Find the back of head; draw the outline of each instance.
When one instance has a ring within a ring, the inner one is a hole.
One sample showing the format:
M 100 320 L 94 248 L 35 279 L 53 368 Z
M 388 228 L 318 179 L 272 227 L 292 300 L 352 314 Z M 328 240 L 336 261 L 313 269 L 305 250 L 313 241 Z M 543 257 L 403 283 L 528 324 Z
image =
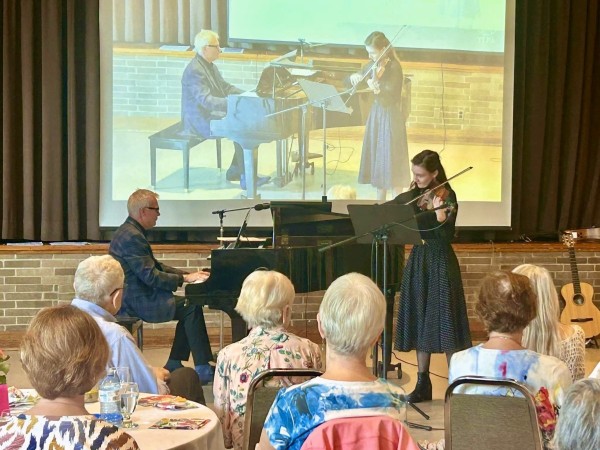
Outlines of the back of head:
M 524 329 L 536 315 L 536 296 L 527 277 L 507 271 L 497 271 L 487 275 L 483 280 L 479 292 L 475 310 L 484 324 L 488 332 L 514 333 Z
M 114 290 L 123 286 L 124 278 L 124 274 L 121 266 L 119 262 L 109 255 L 93 256 L 86 259 L 79 264 L 74 276 L 74 284 L 75 294 L 77 298 L 102 306 L 110 297 Z
M 91 389 L 103 375 L 108 361 L 109 351 L 108 345 L 96 321 L 88 314 L 70 305 L 43 308 L 32 320 L 21 343 L 21 358 L 24 369 L 32 385 L 42 397 L 50 400 L 60 397 L 73 397 L 83 394 Z
M 583 379 L 573 384 L 567 391 L 562 405 L 554 438 L 555 450 L 579 450 L 600 449 L 600 379 Z
M 525 329 L 523 335 L 523 344 L 525 347 L 540 353 L 552 356 L 559 357 L 560 353 L 560 342 L 559 319 L 560 309 L 557 292 L 550 274 L 548 270 L 542 267 L 530 264 L 523 264 L 513 269 L 513 273 L 524 275 L 529 279 L 532 287 L 537 297 L 537 315 Z
M 350 273 L 336 279 L 327 290 L 319 309 L 319 319 L 328 348 L 339 354 L 353 356 L 360 356 L 365 355 L 367 351 L 374 343 L 384 328 L 386 303 L 382 292 L 372 280 L 362 274 Z
M 439 183 L 447 182 L 447 177 L 443 166 L 441 162 L 439 154 L 433 150 L 425 149 L 420 152 L 414 156 L 411 160 L 412 164 L 417 166 L 422 167 L 431 173 L 435 172 L 437 169 L 438 173 L 436 178 Z
M 139 217 L 139 213 L 141 209 L 150 205 L 151 199 L 158 199 L 159 195 L 152 191 L 145 189 L 138 189 L 132 193 L 128 199 L 127 206 L 129 216 L 136 219 Z
M 346 199 L 355 200 L 357 196 L 356 189 L 348 185 L 338 184 L 331 186 L 327 192 L 327 197 L 332 200 L 335 199 L 342 200 Z
M 194 48 L 197 53 L 201 53 L 202 48 L 214 41 L 218 41 L 219 37 L 217 33 L 211 30 L 203 29 L 198 33 L 196 35 L 194 41 Z
M 244 281 L 237 304 L 235 309 L 244 319 L 250 327 L 262 326 L 264 328 L 272 328 L 283 324 L 283 314 L 286 306 L 291 306 L 293 302 L 295 294 L 293 285 L 289 279 L 284 275 L 275 271 L 271 271 L 257 270 L 250 274 Z

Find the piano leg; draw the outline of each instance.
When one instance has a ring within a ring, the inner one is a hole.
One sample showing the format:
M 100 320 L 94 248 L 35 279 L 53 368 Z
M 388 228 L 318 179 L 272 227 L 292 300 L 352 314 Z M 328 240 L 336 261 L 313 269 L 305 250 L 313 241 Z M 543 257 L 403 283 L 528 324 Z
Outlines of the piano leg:
M 239 314 L 234 309 L 224 308 L 223 311 L 230 317 L 231 325 L 232 343 L 237 342 L 247 336 L 248 332 L 248 325 Z
M 244 164 L 246 187 L 246 198 L 249 199 L 260 198 L 260 195 L 257 196 L 256 187 L 257 165 L 257 159 L 258 147 L 251 148 L 247 148 L 243 147 L 244 160 Z
M 288 139 L 276 140 L 276 153 L 277 175 L 273 182 L 277 187 L 282 187 L 288 184 L 290 180 L 289 170 L 288 165 Z

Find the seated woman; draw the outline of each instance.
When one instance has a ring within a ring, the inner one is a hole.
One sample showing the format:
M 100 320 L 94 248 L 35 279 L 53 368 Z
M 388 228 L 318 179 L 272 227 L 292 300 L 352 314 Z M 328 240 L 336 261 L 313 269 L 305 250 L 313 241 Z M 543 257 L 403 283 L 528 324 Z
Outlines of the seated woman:
M 557 357 L 566 364 L 570 371 L 573 381 L 579 380 L 585 376 L 585 334 L 582 328 L 576 325 L 565 325 L 559 321 L 560 309 L 557 292 L 550 274 L 545 268 L 529 264 L 524 264 L 513 269 L 514 273 L 524 275 L 528 277 L 537 296 L 537 315 L 524 330 L 522 343 L 524 347 L 542 354 Z
M 522 346 L 523 329 L 536 317 L 536 296 L 527 277 L 509 272 L 498 271 L 490 274 L 484 278 L 480 289 L 476 306 L 476 312 L 482 321 L 489 335 L 487 342 L 452 355 L 449 371 L 449 383 L 462 376 L 480 376 L 513 379 L 526 385 L 536 399 L 538 415 L 545 447 L 552 437 L 556 422 L 557 411 L 561 404 L 564 392 L 572 384 L 570 372 L 564 363 L 555 357 L 539 354 Z M 457 388 L 456 392 L 483 393 L 494 395 L 506 395 L 504 390 L 497 391 L 478 386 L 466 386 Z
M 247 390 L 250 383 L 255 376 L 264 370 L 278 368 L 323 368 L 320 347 L 309 340 L 297 336 L 285 330 L 290 325 L 292 306 L 295 295 L 294 287 L 289 279 L 280 273 L 273 271 L 255 271 L 246 278 L 242 286 L 236 309 L 252 329 L 247 337 L 222 349 L 218 357 L 213 389 L 215 410 L 222 424 L 226 448 L 242 449 Z M 266 385 L 279 387 L 292 385 L 291 381 L 283 378 L 277 378 Z
M 584 450 L 600 448 L 600 408 L 600 380 L 594 379 L 584 379 L 575 383 L 567 390 L 562 407 L 554 439 L 555 450 Z
M 33 318 L 21 343 L 21 358 L 24 369 L 32 385 L 42 398 L 27 412 L 11 418 L 0 430 L 0 440 L 2 448 L 10 449 L 25 448 L 33 450 L 45 448 L 60 449 L 139 449 L 133 438 L 116 427 L 89 414 L 84 405 L 84 393 L 89 390 L 104 376 L 109 354 L 108 345 L 97 323 L 87 314 L 72 306 L 59 306 L 43 309 Z
M 401 421 L 407 416 L 403 389 L 375 377 L 366 365 L 367 354 L 376 343 L 384 327 L 386 305 L 384 296 L 376 285 L 364 275 L 352 273 L 336 279 L 325 293 L 317 318 L 319 332 L 326 343 L 326 370 L 322 376 L 282 390 L 278 394 L 266 420 L 259 445 L 261 449 L 300 449 L 312 430 L 330 419 L 365 416 L 386 415 Z M 411 445 L 417 448 L 412 439 L 408 436 Z

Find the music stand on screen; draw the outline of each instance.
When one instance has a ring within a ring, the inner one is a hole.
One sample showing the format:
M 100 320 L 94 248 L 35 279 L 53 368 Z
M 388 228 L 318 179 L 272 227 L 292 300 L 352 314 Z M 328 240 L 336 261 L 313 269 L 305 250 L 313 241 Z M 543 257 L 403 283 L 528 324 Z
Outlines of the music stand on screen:
M 320 106 L 324 101 L 325 105 L 325 109 L 329 111 L 335 111 L 349 114 L 353 111 L 345 104 L 336 88 L 330 84 L 314 82 L 306 79 L 299 79 L 298 82 L 306 94 L 310 102 L 314 106 Z
M 388 237 L 387 242 L 391 244 L 421 244 L 422 240 L 414 214 L 413 208 L 409 205 L 388 204 L 378 205 L 350 205 L 347 206 L 356 236 L 360 236 L 366 233 L 371 233 L 387 225 L 388 227 Z M 358 238 L 357 243 L 372 243 L 374 238 L 373 234 L 367 234 Z

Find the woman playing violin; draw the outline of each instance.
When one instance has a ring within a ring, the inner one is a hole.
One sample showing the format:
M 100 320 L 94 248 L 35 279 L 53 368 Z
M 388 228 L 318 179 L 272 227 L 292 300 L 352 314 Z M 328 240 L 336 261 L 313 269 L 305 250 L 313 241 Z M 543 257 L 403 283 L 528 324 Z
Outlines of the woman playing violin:
M 447 177 L 438 154 L 431 150 L 423 150 L 411 159 L 413 178 L 410 190 L 396 197 L 389 203 L 410 204 L 418 214 L 417 221 L 424 244 L 413 246 L 403 272 L 395 340 L 395 348 L 402 352 L 417 349 L 418 373 L 417 385 L 407 399 L 413 403 L 432 399 L 432 389 L 429 373 L 431 353 L 445 353 L 449 362 L 453 353 L 471 346 L 466 306 L 459 264 L 451 245 L 454 234 L 457 208 L 455 193 L 447 182 Z M 423 193 L 427 194 L 415 201 Z
M 385 200 L 389 189 L 399 192 L 410 183 L 408 148 L 404 113 L 401 106 L 401 101 L 404 78 L 399 59 L 386 36 L 381 32 L 375 31 L 365 39 L 365 46 L 372 63 L 366 67 L 365 72 L 353 74 L 349 79 L 354 87 L 364 79 L 375 96 L 366 124 L 358 182 L 362 184 L 370 184 L 377 189 L 377 200 Z

